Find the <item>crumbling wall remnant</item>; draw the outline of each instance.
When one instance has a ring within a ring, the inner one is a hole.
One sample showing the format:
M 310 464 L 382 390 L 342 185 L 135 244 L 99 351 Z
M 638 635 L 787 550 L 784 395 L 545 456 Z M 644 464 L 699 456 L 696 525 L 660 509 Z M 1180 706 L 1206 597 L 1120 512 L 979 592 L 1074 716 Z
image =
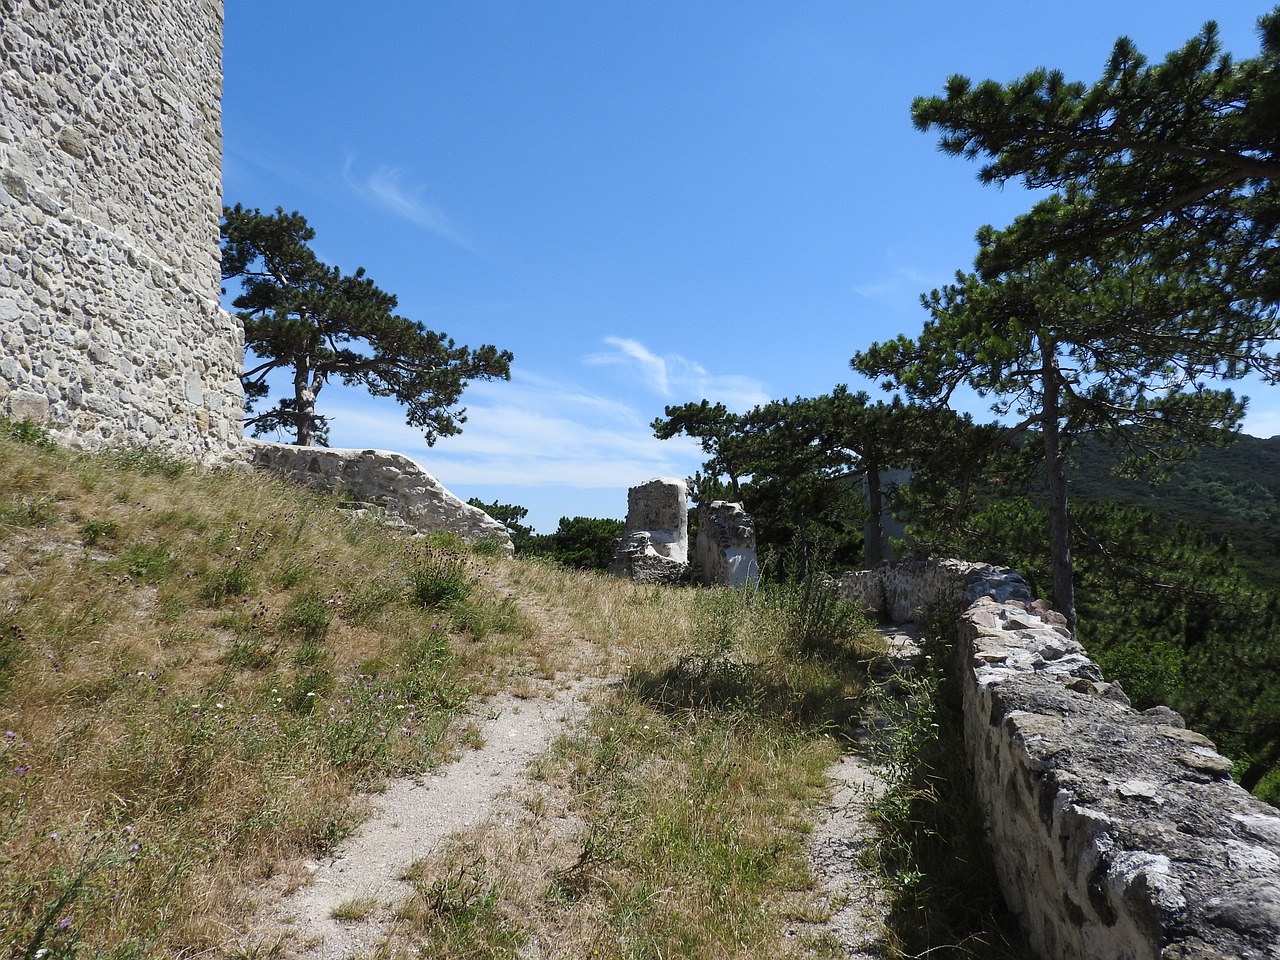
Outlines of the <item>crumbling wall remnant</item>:
M 739 502 L 714 501 L 698 507 L 698 530 L 695 548 L 696 567 L 702 584 L 740 587 L 759 582 L 760 570 L 756 549 L 754 522 Z
M 655 478 L 628 490 L 628 509 L 623 538 L 617 544 L 608 572 L 618 577 L 648 583 L 680 583 L 687 579 L 689 569 L 687 488 L 684 480 L 672 478 Z

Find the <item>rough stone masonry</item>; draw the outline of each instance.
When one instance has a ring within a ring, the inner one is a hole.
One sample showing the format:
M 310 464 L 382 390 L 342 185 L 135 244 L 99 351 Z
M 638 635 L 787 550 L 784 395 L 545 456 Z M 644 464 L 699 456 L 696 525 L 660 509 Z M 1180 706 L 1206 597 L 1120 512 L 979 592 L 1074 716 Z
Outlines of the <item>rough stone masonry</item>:
M 1232 763 L 1167 707 L 1135 711 L 1118 685 L 1108 682 L 1066 627 L 1064 618 L 1033 598 L 1027 584 L 1013 571 L 954 561 L 933 561 L 885 565 L 843 578 L 843 592 L 899 620 L 918 619 L 918 611 L 939 602 L 961 605 L 954 662 L 963 704 L 965 747 L 1002 889 L 1041 960 L 1280 960 L 1280 811 L 1256 799 L 1230 779 Z
M 208 460 L 225 455 L 241 437 L 243 336 L 239 322 L 219 308 L 218 221 L 221 209 L 221 46 L 223 17 L 221 0 L 61 0 L 0 0 L 0 414 L 43 424 L 64 443 L 92 447 L 115 443 L 160 446 Z

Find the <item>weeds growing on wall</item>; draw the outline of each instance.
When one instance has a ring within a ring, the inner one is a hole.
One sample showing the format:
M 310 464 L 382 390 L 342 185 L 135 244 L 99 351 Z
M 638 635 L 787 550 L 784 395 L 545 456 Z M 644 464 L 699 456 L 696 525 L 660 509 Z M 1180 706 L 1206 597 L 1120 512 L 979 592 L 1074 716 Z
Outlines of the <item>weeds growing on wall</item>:
M 890 930 L 895 956 L 987 960 L 1022 960 L 1030 954 L 999 890 L 986 840 L 982 813 L 974 799 L 966 761 L 959 694 L 950 670 L 957 610 L 940 605 L 931 610 L 923 640 L 923 662 L 919 672 L 895 693 L 880 696 L 878 707 L 883 723 L 876 739 L 877 758 L 888 788 L 871 809 L 879 831 L 874 849 L 876 860 L 889 881 L 891 897 Z
M 58 450 L 7 428 L 0 431 L 0 940 L 17 956 L 115 958 L 193 954 L 217 948 L 256 906 L 254 891 L 291 861 L 320 854 L 351 831 L 362 815 L 355 793 L 393 775 L 429 768 L 454 750 L 453 718 L 475 693 L 515 667 L 503 630 L 527 633 L 527 623 L 479 582 L 457 544 L 416 544 L 330 509 L 326 500 L 263 477 L 205 473 L 147 451 L 114 451 L 92 457 Z M 451 584 L 440 596 L 423 591 L 424 571 L 435 570 Z M 463 597 L 468 623 L 458 623 Z

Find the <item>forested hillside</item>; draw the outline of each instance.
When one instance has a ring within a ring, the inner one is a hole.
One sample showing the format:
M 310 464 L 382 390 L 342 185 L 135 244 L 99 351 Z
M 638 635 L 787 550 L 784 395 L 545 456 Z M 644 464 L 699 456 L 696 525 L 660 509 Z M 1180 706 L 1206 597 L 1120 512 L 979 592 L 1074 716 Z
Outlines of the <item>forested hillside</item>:
M 1202 450 L 1199 455 L 1174 467 L 1167 478 L 1159 482 L 1125 479 L 1112 473 L 1119 459 L 1114 449 L 1088 442 L 1074 449 L 1073 494 L 1077 502 L 1105 500 L 1150 510 L 1173 525 L 1183 521 L 1207 539 L 1218 542 L 1227 537 L 1238 561 L 1255 581 L 1277 590 L 1280 585 L 1280 436 L 1264 439 L 1242 436 L 1229 446 Z

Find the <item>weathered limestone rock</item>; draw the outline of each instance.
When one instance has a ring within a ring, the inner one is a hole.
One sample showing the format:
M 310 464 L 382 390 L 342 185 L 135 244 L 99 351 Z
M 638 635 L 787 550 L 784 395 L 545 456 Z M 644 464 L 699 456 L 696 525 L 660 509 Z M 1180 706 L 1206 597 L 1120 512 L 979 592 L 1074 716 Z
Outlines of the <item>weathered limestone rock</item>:
M 636 531 L 618 541 L 613 558 L 607 570 L 614 576 L 643 583 L 666 584 L 675 584 L 684 582 L 688 578 L 689 566 L 664 555 L 654 547 L 649 531 Z
M 219 308 L 219 216 L 221 209 L 221 74 L 222 4 L 217 0 L 173 4 L 162 0 L 136 0 L 105 16 L 101 3 L 79 0 L 50 3 L 4 3 L 0 72 L 0 396 L 0 415 L 40 422 L 62 442 L 91 448 L 113 443 L 159 446 L 210 461 L 225 455 L 241 438 L 243 335 L 239 323 Z
M 681 583 L 688 575 L 688 554 L 687 495 L 685 481 L 672 478 L 655 478 L 629 490 L 627 515 L 624 538 L 619 541 L 608 571 L 616 576 L 652 583 Z
M 420 533 L 451 533 L 470 541 L 486 539 L 499 541 L 509 552 L 513 546 L 506 527 L 481 510 L 460 500 L 417 464 L 403 455 L 386 451 L 303 447 L 252 440 L 245 440 L 255 465 L 329 492 L 348 492 L 358 501 L 374 505 L 389 514 L 401 518 L 408 527 Z
M 700 506 L 698 512 L 698 532 L 695 548 L 695 558 L 700 580 L 705 585 L 743 586 L 759 581 L 760 572 L 756 551 L 754 523 L 741 503 L 714 501 Z

